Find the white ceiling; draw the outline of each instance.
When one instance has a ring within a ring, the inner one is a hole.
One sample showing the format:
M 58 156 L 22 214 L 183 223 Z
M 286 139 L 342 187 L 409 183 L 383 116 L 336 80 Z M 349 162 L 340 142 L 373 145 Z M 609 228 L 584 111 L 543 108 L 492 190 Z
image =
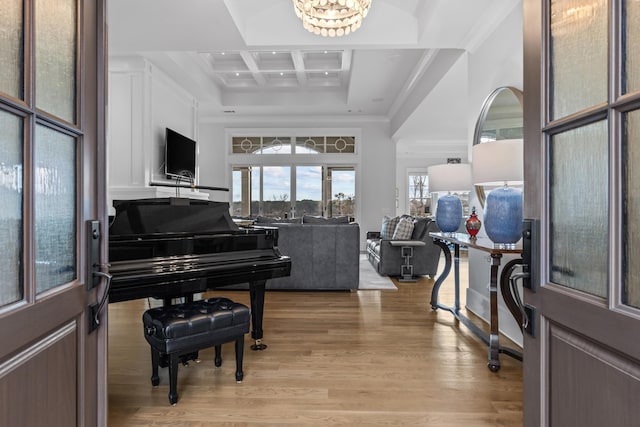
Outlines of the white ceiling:
M 520 0 L 373 0 L 370 11 L 359 30 L 349 36 L 326 38 L 306 32 L 295 14 L 292 0 L 109 0 L 108 7 L 110 57 L 143 56 L 198 98 L 201 114 L 205 116 L 250 116 L 359 115 L 390 120 L 394 140 L 449 139 L 465 139 L 467 120 L 465 107 L 466 85 L 466 68 L 458 60 L 465 51 L 472 51 L 517 4 Z

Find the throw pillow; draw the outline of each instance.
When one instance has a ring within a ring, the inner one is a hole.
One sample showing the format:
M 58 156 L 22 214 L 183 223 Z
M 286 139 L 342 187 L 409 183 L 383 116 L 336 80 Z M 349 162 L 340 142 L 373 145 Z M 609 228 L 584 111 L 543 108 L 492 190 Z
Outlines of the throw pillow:
M 401 217 L 390 217 L 385 215 L 382 221 L 382 226 L 380 234 L 381 239 L 387 240 L 392 239 L 397 225 Z
M 414 227 L 413 219 L 409 217 L 404 217 L 399 220 L 394 231 L 392 239 L 395 240 L 407 240 L 411 239 L 412 234 Z
M 412 236 L 412 239 L 417 240 L 422 240 L 426 237 L 427 231 L 428 226 L 431 220 L 425 217 L 419 217 L 414 219 L 414 228 Z

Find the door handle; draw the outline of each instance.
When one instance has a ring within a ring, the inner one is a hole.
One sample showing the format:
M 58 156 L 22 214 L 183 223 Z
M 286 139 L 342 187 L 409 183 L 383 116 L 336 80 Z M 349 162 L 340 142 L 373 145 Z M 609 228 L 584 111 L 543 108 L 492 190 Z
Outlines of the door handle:
M 87 241 L 86 266 L 86 274 L 85 281 L 88 291 L 99 285 L 101 279 L 100 275 L 95 274 L 100 272 L 100 236 L 101 238 L 100 229 L 100 222 L 95 220 L 86 221 Z
M 99 302 L 89 305 L 88 309 L 89 325 L 89 333 L 93 332 L 100 324 L 100 314 L 108 300 L 112 276 L 108 273 L 101 271 L 105 265 L 100 262 L 100 222 L 96 220 L 90 220 L 86 222 L 87 240 L 87 249 L 86 257 L 87 261 L 85 282 L 88 290 L 92 289 L 100 284 L 100 280 L 104 278 L 107 282 L 104 293 Z

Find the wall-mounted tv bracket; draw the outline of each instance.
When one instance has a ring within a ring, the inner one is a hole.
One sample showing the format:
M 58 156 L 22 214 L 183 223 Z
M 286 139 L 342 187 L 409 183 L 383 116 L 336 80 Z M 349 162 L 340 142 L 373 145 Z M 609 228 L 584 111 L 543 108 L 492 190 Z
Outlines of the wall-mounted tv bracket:
M 102 268 L 109 266 L 100 263 L 100 222 L 96 220 L 90 220 L 86 222 L 87 240 L 87 264 L 85 281 L 87 286 L 88 291 L 98 286 L 102 278 L 106 279 L 107 281 L 104 293 L 99 303 L 90 304 L 88 308 L 88 319 L 89 333 L 93 332 L 100 324 L 99 316 L 105 305 L 108 300 L 112 276 L 108 273 L 101 271 Z

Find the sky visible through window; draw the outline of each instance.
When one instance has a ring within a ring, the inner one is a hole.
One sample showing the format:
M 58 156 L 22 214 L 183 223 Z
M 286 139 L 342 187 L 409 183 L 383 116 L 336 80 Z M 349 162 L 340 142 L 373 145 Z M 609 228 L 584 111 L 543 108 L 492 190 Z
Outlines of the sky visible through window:
M 280 167 L 276 166 L 264 167 L 263 174 L 263 180 L 264 184 L 263 193 L 263 200 L 280 200 L 283 194 L 287 195 L 287 200 L 291 200 L 290 190 L 291 186 L 291 180 L 290 167 L 286 166 Z M 297 171 L 297 200 L 321 200 L 322 183 L 321 167 L 299 167 Z M 338 193 L 343 193 L 348 197 L 354 197 L 355 182 L 354 180 L 355 174 L 350 171 L 333 171 L 332 176 L 332 196 Z M 233 173 L 233 187 L 238 190 L 241 186 L 241 174 Z M 241 199 L 241 192 L 234 190 L 234 202 L 239 202 Z

